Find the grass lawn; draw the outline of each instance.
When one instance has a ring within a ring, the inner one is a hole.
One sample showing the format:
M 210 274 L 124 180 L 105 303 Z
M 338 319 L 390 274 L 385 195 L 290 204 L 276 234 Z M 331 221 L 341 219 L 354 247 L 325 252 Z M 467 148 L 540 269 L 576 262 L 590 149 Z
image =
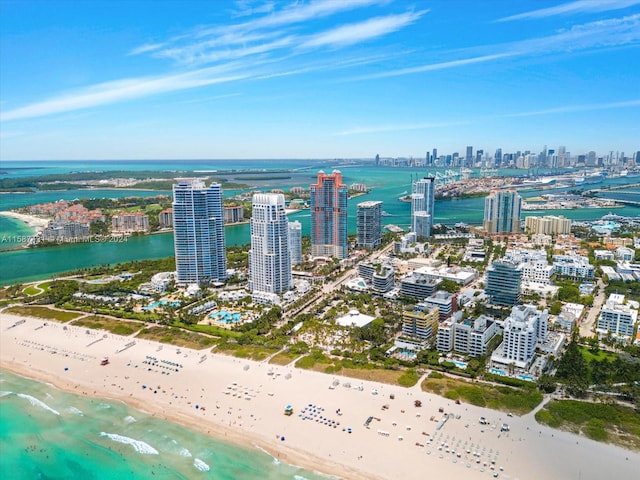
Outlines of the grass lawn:
M 600 361 L 604 360 L 613 361 L 617 358 L 617 354 L 600 350 L 599 350 L 597 354 L 592 353 L 588 348 L 583 346 L 579 346 L 579 349 L 584 359 L 589 363 L 593 361 Z
M 26 295 L 33 296 L 40 294 L 42 291 L 34 285 L 28 285 L 23 291 Z
M 195 349 L 201 349 L 208 348 L 215 344 L 218 339 L 196 333 L 184 331 L 176 328 L 165 328 L 159 327 L 153 327 L 145 328 L 135 336 L 141 338 L 167 344 L 171 344 L 179 347 L 183 347 Z
M 47 307 L 41 306 L 14 306 L 5 310 L 6 313 L 36 317 L 49 320 L 54 320 L 62 322 L 67 322 L 77 318 L 82 315 L 82 313 L 53 310 Z
M 281 352 L 276 355 L 270 359 L 269 363 L 277 365 L 286 365 L 290 363 L 301 355 L 299 354 L 295 354 L 291 353 Z
M 72 325 L 95 329 L 105 330 L 118 335 L 128 336 L 138 331 L 144 327 L 143 323 L 124 321 L 96 315 L 91 315 L 75 321 L 71 322 Z
M 550 402 L 536 414 L 536 420 L 540 423 L 556 428 L 583 435 L 594 440 L 618 445 L 629 449 L 640 450 L 640 414 L 631 408 L 615 404 L 611 404 L 584 402 L 573 400 L 555 400 Z
M 421 385 L 422 390 L 438 394 L 452 400 L 460 400 L 478 406 L 515 413 L 521 415 L 527 413 L 537 406 L 542 400 L 542 394 L 534 388 L 529 389 L 490 385 L 479 383 L 475 383 L 444 377 L 446 378 L 426 378 Z
M 227 343 L 223 344 L 220 344 L 211 351 L 214 353 L 221 353 L 235 356 L 235 357 L 260 361 L 265 359 L 277 352 L 280 349 L 272 349 L 260 346 L 245 345 L 241 345 L 234 343 Z

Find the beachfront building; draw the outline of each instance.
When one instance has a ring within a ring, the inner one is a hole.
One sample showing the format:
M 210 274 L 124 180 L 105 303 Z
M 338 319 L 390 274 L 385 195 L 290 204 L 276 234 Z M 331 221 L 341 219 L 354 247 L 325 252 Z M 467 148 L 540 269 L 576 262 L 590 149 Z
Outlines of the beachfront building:
M 297 265 L 302 263 L 302 224 L 298 221 L 288 222 L 288 234 L 289 248 L 291 260 L 292 265 Z
M 199 284 L 223 281 L 226 277 L 226 260 L 225 237 L 222 202 L 222 188 L 220 184 L 214 183 L 207 187 L 201 179 L 179 179 L 177 183 L 173 185 L 173 209 L 174 243 L 178 284 Z
M 520 219 L 522 203 L 522 199 L 515 189 L 499 190 L 495 189 L 485 198 L 484 219 L 483 225 L 485 231 L 489 234 L 512 233 L 520 233 Z
M 148 232 L 150 227 L 148 215 L 144 214 L 141 212 L 135 212 L 131 213 L 123 213 L 112 215 L 112 233 L 117 234 L 128 234 L 138 232 Z
M 275 193 L 259 193 L 253 195 L 252 206 L 252 213 L 250 229 L 251 235 L 251 248 L 249 252 L 249 290 L 251 291 L 253 300 L 260 303 L 279 303 L 279 296 L 293 287 L 288 235 L 289 231 L 289 226 L 286 216 L 284 195 Z
M 553 255 L 553 264 L 554 270 L 558 275 L 576 280 L 592 280 L 594 276 L 595 267 L 589 263 L 588 257 L 583 256 L 571 253 L 567 255 Z
M 310 185 L 311 231 L 312 257 L 334 257 L 342 259 L 347 258 L 347 186 L 343 184 L 341 171 L 335 170 L 331 174 L 327 174 L 322 171 L 318 172 L 317 183 Z
M 494 337 L 499 334 L 501 330 L 498 323 L 490 317 L 482 315 L 474 320 L 468 319 L 463 319 L 462 312 L 457 312 L 451 318 L 439 324 L 436 342 L 436 348 L 442 352 L 448 352 L 453 351 L 473 357 L 481 356 L 487 354 L 489 344 Z
M 521 369 L 527 369 L 533 361 L 536 347 L 545 343 L 547 339 L 548 329 L 548 310 L 539 311 L 535 305 L 518 305 L 513 307 L 511 313 L 503 323 L 503 341 L 492 354 L 491 362 Z
M 596 330 L 597 333 L 604 336 L 610 333 L 617 337 L 627 337 L 630 339 L 633 335 L 635 325 L 637 321 L 638 313 L 638 307 L 637 302 L 625 301 L 625 296 L 621 294 L 611 294 L 602 309 L 597 321 Z
M 224 220 L 225 224 L 240 223 L 244 221 L 244 210 L 242 205 L 231 204 L 223 206 L 224 216 Z
M 534 216 L 527 216 L 525 219 L 525 232 L 532 234 L 541 234 L 550 235 L 567 234 L 571 233 L 572 221 L 562 216 L 555 216 L 551 215 L 549 216 L 544 216 L 540 217 Z
M 411 205 L 411 222 L 412 230 L 416 235 L 420 239 L 431 236 L 431 232 L 433 225 L 435 198 L 435 177 L 425 177 L 412 182 Z
M 167 228 L 173 226 L 173 212 L 172 208 L 167 208 L 158 213 L 158 223 L 161 228 Z
M 423 341 L 428 341 L 437 335 L 439 312 L 437 307 L 429 310 L 416 310 L 404 312 L 402 320 L 403 321 L 402 330 L 403 335 Z
M 366 249 L 373 250 L 382 243 L 382 201 L 366 201 L 358 204 L 356 228 L 357 234 L 357 242 L 358 246 Z
M 500 306 L 512 306 L 517 305 L 520 301 L 520 291 L 522 279 L 522 273 L 518 263 L 511 260 L 499 260 L 494 262 L 486 269 L 486 281 L 485 294 L 490 298 L 490 303 Z

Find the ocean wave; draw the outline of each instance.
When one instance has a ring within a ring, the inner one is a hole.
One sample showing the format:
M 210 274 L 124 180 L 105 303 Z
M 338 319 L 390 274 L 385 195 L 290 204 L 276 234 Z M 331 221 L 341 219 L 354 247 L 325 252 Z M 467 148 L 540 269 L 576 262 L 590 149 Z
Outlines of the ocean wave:
M 102 432 L 101 431 L 100 436 L 106 436 L 111 440 L 120 443 L 132 446 L 138 453 L 143 454 L 154 455 L 158 455 L 159 453 L 155 448 L 143 441 L 137 440 L 124 436 L 117 434 Z
M 8 395 L 10 395 L 14 392 L 8 391 L 0 391 L 0 398 Z
M 273 459 L 273 464 L 275 465 L 279 465 L 281 462 L 269 452 L 266 450 L 257 445 L 254 445 L 255 449 L 256 448 L 267 455 Z
M 26 394 L 17 394 L 18 397 L 28 400 L 33 406 L 37 406 L 51 412 L 52 413 L 56 415 L 60 415 L 60 413 L 47 405 L 47 404 L 36 398 L 30 395 Z
M 203 472 L 206 472 L 210 470 L 210 468 L 208 464 L 201 460 L 195 457 L 194 462 L 194 467 Z
M 132 416 L 128 416 L 123 419 L 125 423 L 135 423 L 136 421 L 136 419 Z
M 103 410 L 112 408 L 111 407 L 109 404 L 101 403 L 97 406 L 97 408 Z
M 180 456 L 188 458 L 192 457 L 192 455 L 190 451 L 186 448 L 185 449 L 184 447 L 180 449 L 179 454 Z
M 72 413 L 81 416 L 83 416 L 84 415 L 82 411 L 75 407 L 72 406 L 67 409 L 70 413 Z

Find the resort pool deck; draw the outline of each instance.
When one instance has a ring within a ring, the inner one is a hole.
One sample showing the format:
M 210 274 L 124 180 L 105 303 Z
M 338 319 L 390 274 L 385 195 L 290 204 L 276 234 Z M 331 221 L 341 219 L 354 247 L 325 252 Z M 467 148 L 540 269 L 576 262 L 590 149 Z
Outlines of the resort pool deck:
M 148 305 L 149 306 L 142 307 L 142 310 L 148 311 L 156 308 L 159 306 L 164 306 L 168 305 L 172 307 L 179 307 L 181 303 L 181 302 L 177 301 L 159 300 L 161 301 L 156 301 Z
M 455 360 L 450 361 L 458 368 L 461 369 L 466 369 L 468 364 L 467 363 Z
M 489 371 L 490 373 L 502 376 L 506 376 L 506 372 L 503 370 L 495 368 L 491 368 Z
M 522 380 L 527 381 L 533 382 L 534 380 L 535 379 L 531 376 L 529 375 L 525 375 L 521 374 L 517 376 L 517 378 Z
M 227 324 L 235 324 L 241 321 L 242 313 L 231 313 L 224 310 L 219 310 L 208 315 L 208 317 L 213 319 L 217 322 Z
M 417 356 L 416 352 L 410 350 L 404 349 L 400 350 L 399 349 L 398 354 L 401 356 L 406 357 L 410 360 L 415 360 L 416 356 Z

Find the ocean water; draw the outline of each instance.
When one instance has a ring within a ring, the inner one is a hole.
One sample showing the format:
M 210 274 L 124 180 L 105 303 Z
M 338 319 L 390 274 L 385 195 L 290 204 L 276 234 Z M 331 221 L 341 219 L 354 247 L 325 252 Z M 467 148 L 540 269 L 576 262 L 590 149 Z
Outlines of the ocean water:
M 420 168 L 395 168 L 355 165 L 341 165 L 337 162 L 321 162 L 308 160 L 266 161 L 219 161 L 145 161 L 123 162 L 8 162 L 2 167 L 12 175 L 55 173 L 64 173 L 73 171 L 138 170 L 163 170 L 222 171 L 236 169 L 255 169 L 257 173 L 266 168 L 282 168 L 295 169 L 284 179 L 248 180 L 242 176 L 230 176 L 230 180 L 251 184 L 251 189 L 266 191 L 273 189 L 287 190 L 294 186 L 307 186 L 314 181 L 320 168 L 328 172 L 335 168 L 341 169 L 346 184 L 364 183 L 371 189 L 369 193 L 350 200 L 348 204 L 348 231 L 355 234 L 357 203 L 369 200 L 382 200 L 385 213 L 383 225 L 395 224 L 406 229 L 410 221 L 410 204 L 398 199 L 409 191 L 412 177 L 423 176 L 437 170 Z M 151 258 L 161 258 L 173 255 L 173 236 L 169 233 L 131 238 L 125 243 L 87 243 L 26 250 L 2 251 L 4 244 L 0 244 L 0 285 L 37 280 L 74 269 Z M 32 194 L 0 194 L 0 211 L 62 198 L 71 199 L 91 196 L 116 197 L 130 195 L 153 195 L 164 192 L 105 190 L 75 190 L 62 192 L 40 192 Z M 450 225 L 460 222 L 479 226 L 483 221 L 484 197 L 449 200 L 436 200 L 434 222 Z M 602 209 L 528 211 L 525 215 L 562 215 L 575 220 L 595 220 L 610 212 Z M 226 230 L 226 245 L 246 245 L 251 241 L 249 224 L 227 226 Z M 24 235 L 24 223 L 5 219 L 0 225 L 0 235 Z M 310 211 L 304 210 L 289 216 L 290 221 L 297 220 L 301 222 L 303 235 L 310 234 Z M 601 184 L 587 185 L 582 188 L 636 184 L 638 177 L 607 179 Z M 636 217 L 640 215 L 640 206 L 626 206 L 612 210 L 618 215 Z M 624 199 L 637 199 L 637 186 L 627 195 L 620 189 L 602 196 L 625 195 Z M 540 195 L 540 190 L 520 191 L 524 198 Z M 504 170 L 500 174 L 523 175 L 521 170 Z M 234 195 L 238 190 L 224 191 L 225 196 Z M 10 170 L 18 167 L 27 167 L 31 170 Z M 15 244 L 6 244 L 5 248 L 15 248 Z M 558 189 L 548 192 L 559 193 L 563 191 Z
M 260 450 L 235 447 L 216 440 L 199 432 L 157 419 L 118 402 L 78 396 L 60 391 L 49 385 L 0 371 L 0 478 L 14 480 L 55 479 L 102 480 L 141 479 L 292 480 L 320 480 L 328 477 L 282 463 Z

